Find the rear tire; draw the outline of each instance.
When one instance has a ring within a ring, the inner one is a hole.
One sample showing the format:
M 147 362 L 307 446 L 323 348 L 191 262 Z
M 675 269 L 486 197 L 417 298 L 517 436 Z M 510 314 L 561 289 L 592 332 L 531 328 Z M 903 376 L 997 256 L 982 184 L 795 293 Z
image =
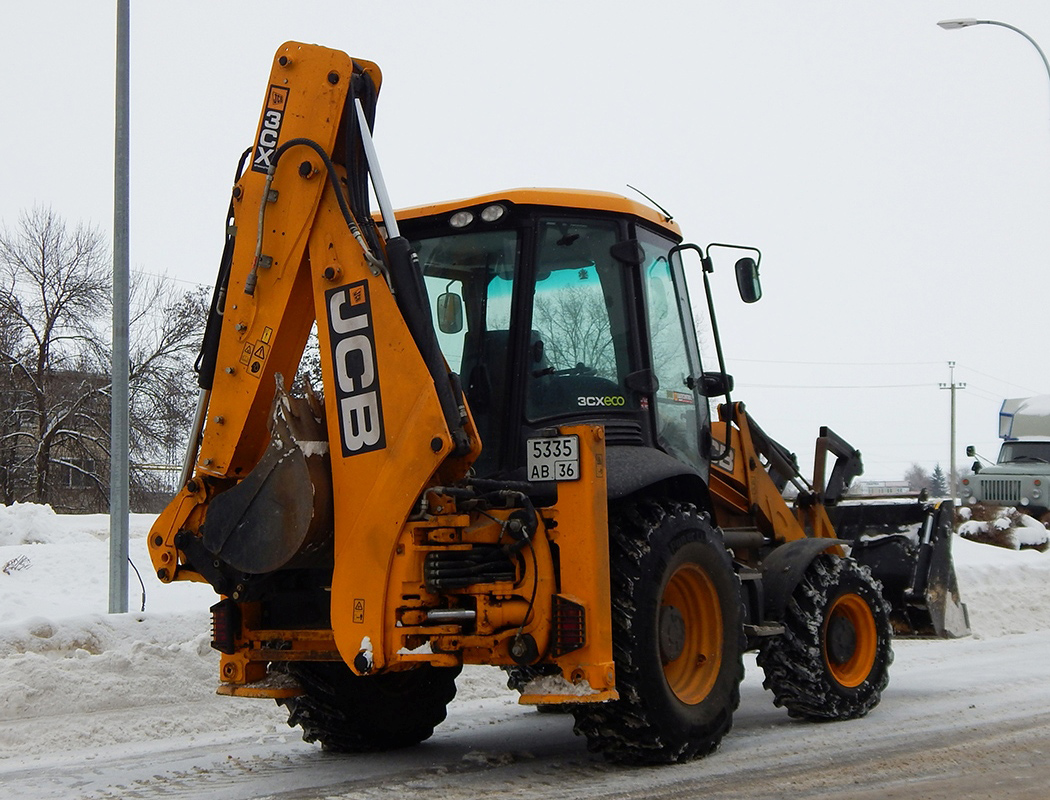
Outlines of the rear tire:
M 343 662 L 288 662 L 286 669 L 302 686 L 304 694 L 295 697 L 278 699 L 277 703 L 289 710 L 288 725 L 302 727 L 304 742 L 319 742 L 324 750 L 336 752 L 366 752 L 388 750 L 418 744 L 431 736 L 435 727 L 445 719 L 447 705 L 456 695 L 455 680 L 461 669 L 423 666 L 406 671 L 384 673 L 371 676 L 357 676 Z
M 732 715 L 739 702 L 739 685 L 743 675 L 742 654 L 744 647 L 740 585 L 718 531 L 712 526 L 709 516 L 686 504 L 643 502 L 610 509 L 613 641 L 619 701 L 574 707 L 577 733 L 587 736 L 589 749 L 617 762 L 638 764 L 678 762 L 711 753 L 732 726 Z
M 882 595 L 882 587 L 869 570 L 852 559 L 822 554 L 810 564 L 788 602 L 784 616 L 785 633 L 766 641 L 758 656 L 758 664 L 765 671 L 764 687 L 773 693 L 775 706 L 786 708 L 790 716 L 816 720 L 844 720 L 862 717 L 878 704 L 889 680 L 888 669 L 892 661 L 890 607 Z

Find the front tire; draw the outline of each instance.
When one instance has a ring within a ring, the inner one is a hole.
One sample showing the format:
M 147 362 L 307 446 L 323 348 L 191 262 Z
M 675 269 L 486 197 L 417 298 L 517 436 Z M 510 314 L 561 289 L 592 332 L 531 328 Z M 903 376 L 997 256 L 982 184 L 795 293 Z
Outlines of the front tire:
M 720 536 L 707 515 L 687 504 L 643 502 L 610 509 L 610 536 L 614 656 L 619 701 L 575 707 L 576 732 L 587 736 L 589 749 L 613 761 L 636 764 L 677 762 L 711 753 L 731 727 L 743 674 L 742 655 L 744 643 L 739 582 Z
M 883 597 L 880 583 L 873 578 L 868 568 L 851 559 L 822 554 L 812 562 L 788 601 L 784 616 L 785 633 L 766 641 L 757 658 L 765 673 L 764 687 L 773 693 L 775 706 L 786 708 L 790 716 L 816 720 L 844 720 L 862 717 L 878 704 L 889 679 L 888 669 L 892 661 L 890 607 Z
M 415 745 L 431 736 L 435 727 L 445 719 L 447 705 L 456 695 L 455 680 L 461 669 L 426 665 L 409 670 L 368 676 L 357 676 L 343 662 L 288 662 L 286 668 L 299 682 L 304 691 L 302 695 L 276 700 L 289 711 L 288 725 L 302 727 L 304 742 L 319 742 L 324 750 L 336 752 L 374 752 Z

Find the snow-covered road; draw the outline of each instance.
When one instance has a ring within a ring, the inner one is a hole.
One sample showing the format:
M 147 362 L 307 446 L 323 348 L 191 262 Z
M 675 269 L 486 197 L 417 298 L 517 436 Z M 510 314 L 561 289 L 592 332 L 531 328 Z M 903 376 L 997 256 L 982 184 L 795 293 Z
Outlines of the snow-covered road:
M 65 518 L 0 508 L 0 567 L 17 564 L 0 578 L 0 795 L 23 800 L 83 798 L 447 798 L 678 798 L 1046 798 L 1050 771 L 1050 553 L 1012 552 L 957 540 L 956 555 L 960 584 L 977 635 L 957 641 L 897 641 L 891 682 L 881 704 L 867 718 L 846 723 L 812 724 L 791 720 L 761 687 L 761 674 L 750 657 L 734 729 L 710 758 L 679 766 L 627 769 L 606 764 L 573 735 L 571 718 L 520 708 L 495 669 L 467 668 L 447 720 L 425 745 L 384 755 L 336 756 L 302 742 L 273 703 L 214 696 L 216 656 L 208 647 L 207 586 L 169 588 L 147 582 L 147 613 L 105 615 L 105 518 Z M 146 518 L 133 527 L 133 558 L 144 567 Z

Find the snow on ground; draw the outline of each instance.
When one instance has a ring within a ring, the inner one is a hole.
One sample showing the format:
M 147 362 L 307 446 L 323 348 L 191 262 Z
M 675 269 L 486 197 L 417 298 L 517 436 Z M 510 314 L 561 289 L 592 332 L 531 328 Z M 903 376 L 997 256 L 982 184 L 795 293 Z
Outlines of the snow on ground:
M 284 713 L 272 703 L 215 696 L 218 656 L 210 647 L 208 607 L 216 600 L 210 588 L 200 584 L 162 585 L 155 577 L 147 555 L 146 536 L 153 517 L 133 514 L 131 525 L 131 556 L 145 583 L 146 611 L 139 611 L 142 593 L 133 572 L 129 614 L 108 615 L 108 516 L 61 516 L 37 505 L 0 506 L 0 777 L 71 763 L 101 763 L 118 756 L 157 753 L 178 741 L 181 748 L 255 738 L 295 752 L 312 752 L 284 722 Z M 954 674 L 963 686 L 969 669 L 983 670 L 990 681 L 1010 682 L 1011 667 L 1020 668 L 1022 651 L 1044 663 L 1050 658 L 1050 553 L 998 548 L 955 537 L 954 552 L 961 593 L 969 609 L 974 638 L 961 642 L 899 642 L 897 658 L 939 675 L 942 686 Z M 441 731 L 466 731 L 518 713 L 500 670 L 470 667 L 459 682 L 459 694 Z M 893 681 L 879 713 L 888 714 L 907 697 L 908 686 L 895 688 Z M 982 712 L 1010 717 L 1017 698 Z M 750 656 L 748 685 L 761 682 Z M 836 736 L 816 725 L 811 736 Z M 741 707 L 742 723 L 755 712 Z M 746 743 L 727 743 L 728 753 Z M 1029 645 L 1017 633 L 1032 636 Z M 956 702 L 947 694 L 941 702 Z
M 17 756 L 34 757 L 86 748 L 92 749 L 219 729 L 243 709 L 213 703 L 214 682 L 218 660 L 210 645 L 208 608 L 214 601 L 210 587 L 185 583 L 166 588 L 155 577 L 147 555 L 146 536 L 154 517 L 132 514 L 130 529 L 131 558 L 147 586 L 147 612 L 108 615 L 109 520 L 107 515 L 58 516 L 47 507 L 18 504 L 0 508 L 0 761 Z M 132 571 L 129 609 L 142 608 L 142 589 Z M 174 714 L 164 708 L 165 702 L 173 704 Z

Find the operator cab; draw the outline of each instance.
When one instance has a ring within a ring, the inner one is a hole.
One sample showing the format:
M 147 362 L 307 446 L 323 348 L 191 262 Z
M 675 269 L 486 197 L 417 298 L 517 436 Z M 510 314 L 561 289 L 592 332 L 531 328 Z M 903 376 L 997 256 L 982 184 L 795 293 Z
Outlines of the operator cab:
M 613 194 L 546 190 L 519 190 L 463 202 L 407 210 L 397 215 L 401 234 L 410 240 L 422 266 L 438 339 L 450 369 L 459 375 L 484 447 L 474 469 L 479 476 L 524 477 L 526 439 L 557 425 L 586 422 L 604 425 L 607 447 L 647 447 L 661 450 L 705 477 L 710 424 L 707 399 L 698 392 L 703 382 L 695 328 L 680 259 L 667 256 L 682 239 L 677 225 L 650 208 Z

